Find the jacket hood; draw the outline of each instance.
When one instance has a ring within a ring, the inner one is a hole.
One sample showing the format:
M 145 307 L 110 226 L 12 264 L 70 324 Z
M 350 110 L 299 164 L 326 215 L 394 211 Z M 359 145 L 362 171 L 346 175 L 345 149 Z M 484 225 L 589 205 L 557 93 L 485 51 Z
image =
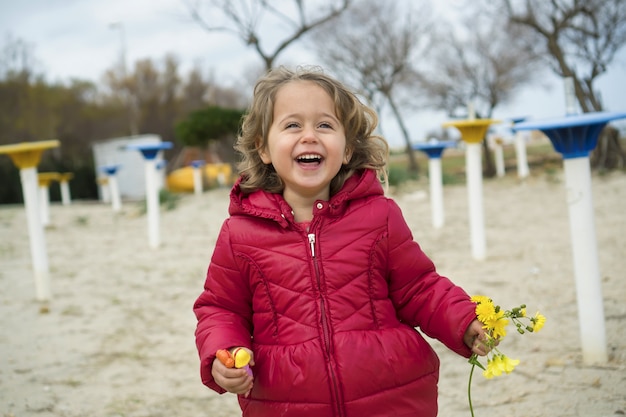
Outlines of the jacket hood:
M 284 227 L 294 220 L 291 208 L 280 193 L 271 193 L 264 190 L 258 190 L 246 195 L 241 190 L 240 185 L 243 178 L 239 177 L 231 191 L 230 196 L 229 215 L 247 215 L 274 220 Z M 337 216 L 341 214 L 352 200 L 385 194 L 374 170 L 366 169 L 355 173 L 347 179 L 341 190 L 330 198 L 327 205 L 320 211 L 329 216 Z

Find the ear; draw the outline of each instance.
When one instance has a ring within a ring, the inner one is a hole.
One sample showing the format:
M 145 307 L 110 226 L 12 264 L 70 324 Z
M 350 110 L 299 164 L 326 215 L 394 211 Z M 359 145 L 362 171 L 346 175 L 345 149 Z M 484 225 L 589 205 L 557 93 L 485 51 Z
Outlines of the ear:
M 346 149 L 344 153 L 343 164 L 345 165 L 349 163 L 352 157 L 352 150 L 346 147 Z
M 259 150 L 259 154 L 263 163 L 267 165 L 271 164 L 271 159 L 268 153 L 264 150 L 260 151 Z
M 271 158 L 267 148 L 267 145 L 260 145 L 263 146 L 259 148 L 258 153 L 261 159 L 264 164 L 270 164 L 271 162 Z M 262 143 L 261 138 L 257 139 L 257 147 Z

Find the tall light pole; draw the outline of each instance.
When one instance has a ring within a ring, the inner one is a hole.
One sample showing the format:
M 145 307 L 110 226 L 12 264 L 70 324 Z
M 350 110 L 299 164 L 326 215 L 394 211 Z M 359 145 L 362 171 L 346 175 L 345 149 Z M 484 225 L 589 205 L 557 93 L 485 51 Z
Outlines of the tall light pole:
M 126 40 L 124 24 L 121 22 L 114 22 L 109 24 L 109 28 L 120 31 L 120 65 L 122 80 L 122 84 L 124 99 L 127 109 L 129 131 L 132 136 L 139 134 L 135 121 L 135 108 L 136 108 L 133 95 L 129 85 L 126 58 Z
M 120 36 L 120 66 L 123 77 L 125 78 L 127 74 L 126 71 L 126 46 L 125 31 L 124 26 L 122 22 L 114 22 L 109 24 L 109 28 L 113 30 L 119 30 Z

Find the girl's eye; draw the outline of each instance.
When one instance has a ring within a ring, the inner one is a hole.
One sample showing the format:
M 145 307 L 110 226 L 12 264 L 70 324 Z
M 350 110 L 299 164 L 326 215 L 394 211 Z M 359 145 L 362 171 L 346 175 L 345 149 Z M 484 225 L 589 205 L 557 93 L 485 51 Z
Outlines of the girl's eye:
M 321 122 L 323 123 L 320 123 L 319 127 L 322 128 L 332 128 L 332 125 L 331 124 L 326 122 Z
M 287 123 L 285 127 L 287 129 L 295 128 L 299 127 L 297 123 L 293 122 L 289 122 L 291 123 Z

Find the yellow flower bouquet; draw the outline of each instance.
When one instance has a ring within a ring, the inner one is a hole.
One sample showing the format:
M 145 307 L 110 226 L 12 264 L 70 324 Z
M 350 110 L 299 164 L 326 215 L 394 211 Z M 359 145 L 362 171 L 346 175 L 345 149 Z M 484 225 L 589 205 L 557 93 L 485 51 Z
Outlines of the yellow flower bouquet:
M 468 387 L 468 397 L 471 415 L 475 417 L 471 397 L 471 385 L 474 370 L 476 366 L 482 369 L 484 377 L 488 379 L 505 374 L 510 374 L 521 361 L 512 359 L 503 354 L 497 347 L 506 335 L 506 327 L 512 322 L 515 326 L 518 333 L 523 334 L 527 332 L 531 333 L 539 331 L 545 324 L 546 318 L 538 312 L 532 317 L 526 316 L 526 306 L 522 305 L 508 310 L 503 310 L 488 297 L 480 295 L 471 298 L 476 304 L 476 315 L 486 332 L 486 338 L 484 342 L 490 351 L 487 355 L 487 364 L 486 368 L 478 359 L 478 355 L 474 354 L 470 357 L 469 362 L 472 366 L 470 373 Z

